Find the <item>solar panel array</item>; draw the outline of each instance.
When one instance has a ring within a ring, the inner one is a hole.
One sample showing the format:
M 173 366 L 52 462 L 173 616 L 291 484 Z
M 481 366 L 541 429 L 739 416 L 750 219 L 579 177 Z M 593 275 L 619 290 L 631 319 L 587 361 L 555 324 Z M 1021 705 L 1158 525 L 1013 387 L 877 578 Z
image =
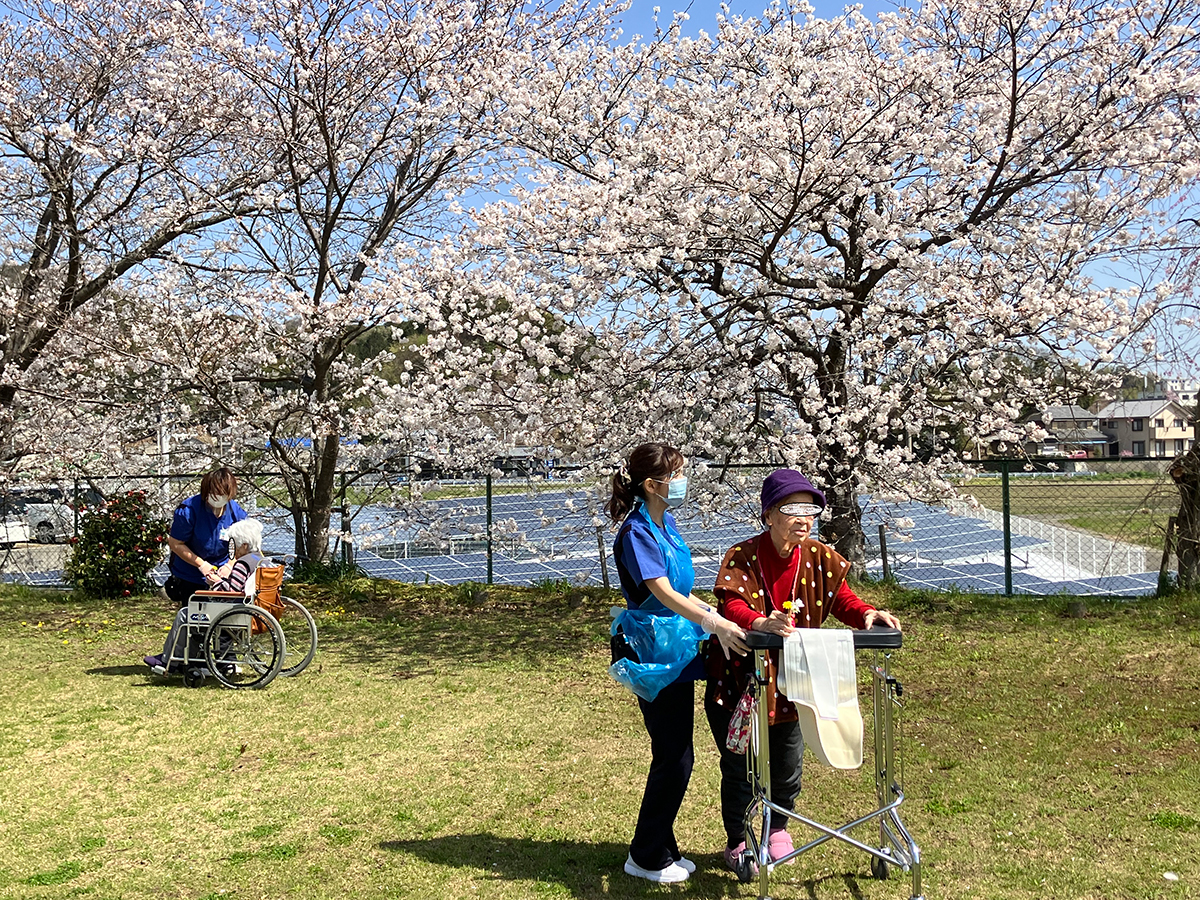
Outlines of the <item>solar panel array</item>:
M 891 571 L 898 582 L 909 587 L 939 591 L 955 589 L 967 592 L 998 593 L 1005 592 L 1004 533 L 981 519 L 953 513 L 945 507 L 915 502 L 885 503 L 870 498 L 865 505 L 863 519 L 869 554 L 875 558 L 870 568 L 878 575 L 883 568 L 879 550 L 878 525 L 885 525 Z M 1057 567 L 1051 560 L 1039 560 L 1038 550 L 1048 546 L 1045 540 L 1014 534 L 1009 537 L 1013 555 L 1012 586 L 1014 593 L 1039 595 L 1104 596 L 1140 596 L 1155 592 L 1158 585 L 1158 572 L 1145 572 L 1100 576 L 1076 571 L 1075 577 L 1054 577 L 1045 573 Z
M 612 532 L 583 491 L 560 490 L 537 493 L 495 493 L 492 499 L 493 542 L 492 579 L 497 584 L 522 584 L 566 580 L 579 585 L 602 585 L 606 566 L 610 585 L 619 583 L 611 553 Z M 912 502 L 893 504 L 864 497 L 863 525 L 867 541 L 868 569 L 878 576 L 882 570 L 877 526 L 885 525 L 891 573 L 902 584 L 917 588 L 993 593 L 1005 591 L 1004 534 L 986 521 L 954 513 L 943 506 Z M 426 503 L 406 511 L 380 506 L 361 508 L 353 523 L 356 563 L 370 576 L 414 583 L 454 584 L 486 581 L 488 569 L 486 547 L 487 501 L 484 495 Z M 1013 554 L 1012 586 L 1017 594 L 1142 596 L 1157 589 L 1158 572 L 1137 572 L 1106 576 L 1061 566 L 1043 558 L 1045 540 L 1015 534 L 1009 539 Z M 704 515 L 687 505 L 676 514 L 680 530 L 693 551 L 697 588 L 712 586 L 725 549 L 758 531 L 757 522 L 740 520 L 732 514 Z M 282 510 L 260 510 L 255 514 L 264 521 L 264 550 L 273 556 L 295 551 L 290 517 Z M 62 571 L 3 575 L 3 580 L 36 585 L 61 585 Z M 161 565 L 151 574 L 161 584 L 168 569 Z

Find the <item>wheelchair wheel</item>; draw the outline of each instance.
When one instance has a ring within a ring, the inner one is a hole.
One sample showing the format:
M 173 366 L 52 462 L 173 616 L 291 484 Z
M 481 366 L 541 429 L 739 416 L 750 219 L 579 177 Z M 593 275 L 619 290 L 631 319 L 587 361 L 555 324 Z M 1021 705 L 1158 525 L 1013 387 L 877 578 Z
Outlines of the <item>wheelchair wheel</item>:
M 236 606 L 221 613 L 211 623 L 205 637 L 204 648 L 208 669 L 223 686 L 236 689 L 263 688 L 278 675 L 283 663 L 285 651 L 284 637 L 275 618 L 263 609 L 251 606 Z
M 187 668 L 183 674 L 183 682 L 186 687 L 191 688 L 197 688 L 203 685 L 205 678 L 204 671 L 198 668 Z
M 284 610 L 279 619 L 279 624 L 284 636 L 285 646 L 284 660 L 279 675 L 290 677 L 300 674 L 313 659 L 317 645 L 317 630 L 314 618 L 302 604 L 288 597 L 280 595 L 280 599 L 284 606 Z

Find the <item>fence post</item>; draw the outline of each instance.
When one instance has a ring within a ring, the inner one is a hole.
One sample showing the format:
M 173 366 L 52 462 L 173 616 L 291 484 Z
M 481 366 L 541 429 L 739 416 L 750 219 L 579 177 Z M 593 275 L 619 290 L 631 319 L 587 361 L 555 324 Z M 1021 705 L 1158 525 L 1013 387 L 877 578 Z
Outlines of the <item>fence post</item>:
M 486 476 L 486 534 L 487 556 L 487 585 L 493 585 L 493 512 L 492 489 L 492 475 L 490 470 Z
M 885 524 L 879 524 L 878 530 L 880 549 L 882 564 L 882 573 L 884 581 L 889 581 L 891 577 L 890 568 L 887 551 L 886 532 Z
M 606 590 L 610 589 L 610 583 L 607 565 L 607 553 L 604 539 L 603 526 L 597 526 L 596 530 L 602 579 L 603 585 Z
M 1002 496 L 1003 533 L 1004 566 L 1005 574 L 1005 596 L 1012 597 L 1012 549 L 1010 511 L 1010 496 L 1009 475 L 1010 459 L 1001 460 Z
M 349 530 L 349 523 L 346 493 L 346 474 L 342 471 L 340 479 L 341 525 L 342 559 L 343 563 L 348 566 L 353 562 L 353 548 L 347 537 Z

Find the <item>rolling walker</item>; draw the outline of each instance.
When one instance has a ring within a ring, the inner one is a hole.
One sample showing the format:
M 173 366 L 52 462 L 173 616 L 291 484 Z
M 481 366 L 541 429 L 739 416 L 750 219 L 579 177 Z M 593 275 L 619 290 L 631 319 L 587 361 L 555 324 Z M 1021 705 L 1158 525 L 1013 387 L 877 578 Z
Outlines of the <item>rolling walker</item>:
M 773 804 L 770 797 L 770 765 L 767 704 L 760 701 L 768 683 L 766 672 L 766 651 L 783 649 L 783 637 L 751 631 L 745 640 L 754 654 L 754 671 L 748 686 L 755 699 L 755 712 L 750 719 L 749 745 L 746 753 L 747 775 L 754 797 L 746 812 L 746 849 L 737 863 L 738 879 L 749 884 L 757 875 L 760 900 L 769 900 L 769 878 L 772 868 L 834 838 L 870 854 L 872 876 L 884 881 L 895 866 L 909 873 L 912 880 L 911 900 L 922 900 L 920 852 L 898 815 L 904 796 L 895 771 L 894 710 L 901 706 L 902 686 L 889 672 L 890 652 L 901 647 L 903 635 L 896 629 L 878 628 L 853 632 L 854 650 L 872 651 L 875 786 L 879 808 L 837 827 L 830 827 Z M 771 810 L 818 831 L 821 835 L 771 864 L 766 841 Z M 880 828 L 877 847 L 851 837 L 849 831 L 875 820 Z

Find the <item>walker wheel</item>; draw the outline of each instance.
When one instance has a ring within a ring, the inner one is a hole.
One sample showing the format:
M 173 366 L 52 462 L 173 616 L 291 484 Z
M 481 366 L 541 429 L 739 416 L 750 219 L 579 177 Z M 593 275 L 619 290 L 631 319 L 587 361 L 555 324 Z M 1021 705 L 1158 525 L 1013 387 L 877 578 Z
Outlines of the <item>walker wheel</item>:
M 203 685 L 205 678 L 203 671 L 199 669 L 192 668 L 184 670 L 183 680 L 186 687 L 191 688 L 197 688 Z
M 889 879 L 889 866 L 887 862 L 877 857 L 872 855 L 870 863 L 872 876 L 877 880 L 883 881 Z
M 745 883 L 751 882 L 757 874 L 757 867 L 755 861 L 753 852 L 748 849 L 742 852 L 737 861 L 735 872 L 740 882 Z

